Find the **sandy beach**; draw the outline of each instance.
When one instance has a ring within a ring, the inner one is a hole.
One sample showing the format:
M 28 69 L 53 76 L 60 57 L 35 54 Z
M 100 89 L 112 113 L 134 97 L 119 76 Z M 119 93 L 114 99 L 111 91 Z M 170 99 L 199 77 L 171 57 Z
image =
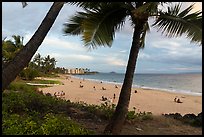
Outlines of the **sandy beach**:
M 155 90 L 136 88 L 132 88 L 131 94 L 131 98 L 129 106 L 130 111 L 131 109 L 132 111 L 134 106 L 136 108 L 136 112 L 143 112 L 143 111 L 147 112 L 151 112 L 155 115 L 159 115 L 169 113 L 180 113 L 183 115 L 188 113 L 192 113 L 196 114 L 196 115 L 202 111 L 202 96 L 195 96 L 183 94 L 174 93 Z M 115 104 L 117 104 L 121 88 L 121 85 L 117 85 L 117 89 L 114 84 L 111 84 L 102 82 L 90 81 L 85 79 L 81 79 L 70 76 L 68 77 L 70 78 L 65 77 L 68 75 L 60 75 L 60 77 L 58 78 L 52 78 L 52 80 L 58 80 L 64 83 L 64 85 L 54 85 L 53 87 L 41 88 L 39 89 L 42 90 L 44 94 L 45 93 L 51 93 L 53 96 L 55 92 L 61 91 L 65 92 L 65 99 L 74 102 L 78 102 L 82 101 L 89 104 L 98 104 L 98 105 L 104 102 L 103 100 L 102 102 L 102 96 L 107 98 L 111 102 Z M 182 103 L 173 102 L 175 97 L 181 99 Z M 106 88 L 104 89 L 106 90 L 102 90 L 102 87 Z M 115 95 L 115 99 L 113 99 L 114 93 Z M 135 90 L 137 90 L 137 93 L 135 93 Z

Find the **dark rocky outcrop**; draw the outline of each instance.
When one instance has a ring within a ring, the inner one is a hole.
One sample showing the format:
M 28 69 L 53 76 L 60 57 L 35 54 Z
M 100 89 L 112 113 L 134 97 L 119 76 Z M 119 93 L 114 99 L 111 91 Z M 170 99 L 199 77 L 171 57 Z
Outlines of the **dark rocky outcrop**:
M 185 114 L 183 117 L 180 113 L 176 113 L 164 114 L 164 116 L 179 120 L 183 122 L 192 125 L 190 126 L 202 127 L 202 112 L 200 113 L 196 116 L 195 114 Z

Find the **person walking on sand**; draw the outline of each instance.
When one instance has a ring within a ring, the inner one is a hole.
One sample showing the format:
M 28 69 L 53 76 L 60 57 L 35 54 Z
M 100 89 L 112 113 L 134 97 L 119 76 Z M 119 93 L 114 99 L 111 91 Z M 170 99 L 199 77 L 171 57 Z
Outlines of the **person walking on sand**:
M 113 98 L 114 100 L 116 97 L 115 92 Z
M 62 90 L 60 95 L 62 99 L 63 98 L 64 99 L 65 98 L 65 94 L 63 90 Z

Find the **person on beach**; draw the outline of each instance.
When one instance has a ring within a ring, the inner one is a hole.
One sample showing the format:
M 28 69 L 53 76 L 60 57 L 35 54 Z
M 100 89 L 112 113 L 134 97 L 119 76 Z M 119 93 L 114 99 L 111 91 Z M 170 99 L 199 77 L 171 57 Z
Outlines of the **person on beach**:
M 102 87 L 102 90 L 106 90 L 106 88 Z
M 59 92 L 55 92 L 54 95 L 55 97 L 59 97 L 60 96 L 60 92 L 58 91 Z
M 135 90 L 135 93 L 137 93 L 137 90 Z
M 63 98 L 64 100 L 65 96 L 65 92 L 62 90 L 60 94 L 60 98 Z
M 54 93 L 54 97 L 57 97 L 56 92 Z
M 179 98 L 178 97 L 177 103 L 182 103 L 184 102 L 181 102 Z
M 115 92 L 113 98 L 114 100 L 116 97 Z
M 177 98 L 175 96 L 174 101 L 175 103 Z
M 80 88 L 83 88 L 83 85 L 80 85 Z
M 117 84 L 116 86 L 115 84 L 115 88 L 118 88 Z

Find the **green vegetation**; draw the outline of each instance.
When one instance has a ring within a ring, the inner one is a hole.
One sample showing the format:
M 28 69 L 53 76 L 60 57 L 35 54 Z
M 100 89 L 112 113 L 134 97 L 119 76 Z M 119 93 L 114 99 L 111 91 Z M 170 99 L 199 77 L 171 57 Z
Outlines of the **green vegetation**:
M 19 51 L 19 50 L 23 48 L 23 37 L 22 37 L 18 35 L 14 35 L 12 36 L 13 40 L 5 40 L 6 38 L 2 41 L 2 62 L 3 64 L 6 63 L 10 62 L 15 56 Z
M 41 56 L 38 52 L 34 58 L 32 62 L 31 60 L 28 65 L 20 72 L 18 76 L 19 76 L 23 79 L 28 80 L 32 80 L 36 77 L 40 76 L 49 77 L 56 77 L 58 76 L 54 73 L 61 73 L 64 71 L 59 71 L 64 69 L 60 68 L 55 68 L 56 62 L 55 58 L 51 58 L 49 54 L 45 57 L 41 57 Z M 2 62 L 4 65 L 12 61 L 18 52 L 24 47 L 23 42 L 23 37 L 22 37 L 18 35 L 14 35 L 12 36 L 13 40 L 5 40 L 5 38 L 2 42 Z
M 42 80 L 36 79 L 32 81 L 29 81 L 29 82 L 43 84 L 62 84 L 62 82 L 54 80 Z
M 29 67 L 27 68 L 26 68 L 22 71 L 21 71 L 19 75 L 22 79 L 29 80 L 33 80 L 34 78 L 39 76 L 39 71 Z
M 74 118 L 70 109 L 71 108 L 78 110 L 91 119 L 97 119 L 110 120 L 111 117 L 115 109 L 115 105 L 106 103 L 99 105 L 92 105 L 81 102 L 75 103 L 61 99 L 56 98 L 52 96 L 48 96 L 44 95 L 38 91 L 36 86 L 25 85 L 26 82 L 19 81 L 11 83 L 8 89 L 2 93 L 2 113 L 3 117 L 2 122 L 2 131 L 3 135 L 81 135 L 94 134 L 95 132 L 91 130 L 85 129 L 87 128 L 81 126 Z M 147 116 L 144 112 L 143 115 L 130 111 L 128 113 L 127 120 L 131 120 L 131 121 L 139 119 L 144 119 L 141 117 Z M 37 80 L 38 82 L 41 81 L 41 83 L 53 82 L 55 81 L 41 80 Z
M 23 84 L 24 83 L 13 83 L 10 86 L 10 90 L 5 91 L 2 95 L 2 112 L 3 116 L 2 127 L 3 134 L 8 135 L 21 134 L 31 135 L 29 134 L 36 135 L 40 134 L 45 135 L 55 135 L 64 134 L 68 135 L 85 134 L 90 134 L 91 132 L 81 127 L 66 114 L 66 109 L 70 103 L 60 99 L 60 100 L 50 96 L 46 96 L 37 92 L 36 87 Z M 11 91 L 16 90 L 20 92 Z
M 135 113 L 135 111 L 129 111 L 127 114 L 127 119 L 130 120 L 135 120 L 133 121 L 138 120 L 152 120 L 153 118 L 152 113 L 150 112 L 143 112 Z

